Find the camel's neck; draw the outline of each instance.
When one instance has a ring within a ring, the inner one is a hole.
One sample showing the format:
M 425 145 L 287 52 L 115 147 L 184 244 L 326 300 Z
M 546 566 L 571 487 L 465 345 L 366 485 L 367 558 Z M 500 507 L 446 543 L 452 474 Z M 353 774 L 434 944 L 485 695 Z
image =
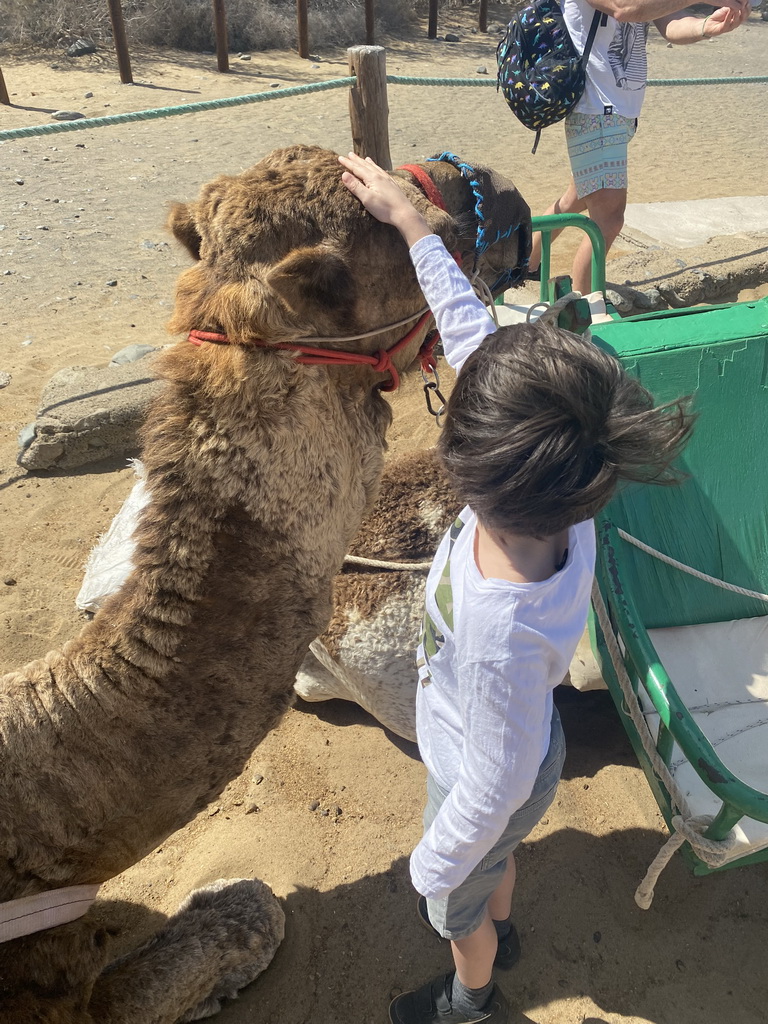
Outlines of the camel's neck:
M 103 880 L 136 860 L 206 805 L 243 766 L 252 749 L 277 722 L 291 701 L 293 679 L 312 639 L 324 630 L 331 612 L 331 581 L 376 487 L 381 467 L 386 408 L 380 397 L 340 393 L 314 368 L 254 370 L 242 355 L 227 363 L 225 373 L 205 375 L 182 355 L 168 362 L 170 385 L 149 416 L 144 456 L 150 500 L 136 530 L 135 572 L 76 640 L 4 681 L 26 726 L 5 744 L 12 764 L 7 779 L 26 773 L 25 792 L 34 792 L 36 805 L 0 781 L 0 819 L 6 818 L 7 836 L 30 834 L 26 850 L 17 853 L 12 877 L 0 878 L 0 895 L 18 896 L 20 879 L 43 879 L 48 887 Z

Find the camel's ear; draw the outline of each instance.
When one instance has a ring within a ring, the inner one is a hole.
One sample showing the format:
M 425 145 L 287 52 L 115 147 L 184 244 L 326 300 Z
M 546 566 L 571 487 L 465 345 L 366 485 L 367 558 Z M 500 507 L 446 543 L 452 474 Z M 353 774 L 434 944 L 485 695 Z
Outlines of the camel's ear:
M 354 283 L 348 267 L 338 254 L 327 245 L 319 245 L 296 249 L 271 269 L 266 278 L 266 283 L 286 304 L 289 308 L 311 321 L 319 314 L 351 312 L 354 299 Z
M 195 260 L 200 260 L 201 237 L 194 217 L 192 205 L 175 202 L 171 206 L 167 222 L 168 227 L 177 239 L 184 245 Z

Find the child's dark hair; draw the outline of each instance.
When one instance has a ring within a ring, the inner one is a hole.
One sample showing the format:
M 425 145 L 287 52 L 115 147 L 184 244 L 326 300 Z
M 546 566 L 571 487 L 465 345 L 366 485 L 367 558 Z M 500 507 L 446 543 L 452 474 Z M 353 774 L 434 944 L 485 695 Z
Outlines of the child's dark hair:
M 522 324 L 502 328 L 488 336 L 464 364 L 447 406 L 445 424 L 438 443 L 439 454 L 460 500 L 468 504 L 486 526 L 527 536 L 548 537 L 595 515 L 607 504 L 620 480 L 670 484 L 681 478 L 671 465 L 689 438 L 693 420 L 684 398 L 655 408 L 651 394 L 626 372 L 618 360 L 590 341 L 547 324 Z

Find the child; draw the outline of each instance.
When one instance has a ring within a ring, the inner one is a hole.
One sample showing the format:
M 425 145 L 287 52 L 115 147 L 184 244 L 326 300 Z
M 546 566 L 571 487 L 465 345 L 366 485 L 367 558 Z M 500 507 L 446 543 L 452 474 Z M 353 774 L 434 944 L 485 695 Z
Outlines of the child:
M 418 653 L 419 677 L 416 711 L 418 745 L 428 771 L 424 835 L 411 857 L 411 878 L 420 895 L 418 910 L 423 922 L 451 941 L 456 971 L 392 1000 L 389 1013 L 392 1024 L 505 1024 L 510 1017 L 507 1002 L 492 978 L 492 967 L 510 968 L 519 957 L 519 942 L 510 917 L 515 876 L 514 848 L 535 826 L 554 798 L 565 754 L 563 735 L 551 692 L 563 679 L 586 623 L 595 561 L 594 515 L 609 501 L 619 480 L 674 481 L 669 465 L 688 437 L 692 423 L 681 402 L 654 410 L 651 397 L 613 358 L 589 341 L 548 325 L 496 327 L 447 250 L 390 176 L 370 161 L 351 155 L 342 159 L 344 183 L 374 217 L 397 228 L 408 245 L 421 288 L 435 316 L 447 359 L 459 372 L 437 448 L 457 494 L 468 505 L 441 542 L 428 577 L 424 630 Z

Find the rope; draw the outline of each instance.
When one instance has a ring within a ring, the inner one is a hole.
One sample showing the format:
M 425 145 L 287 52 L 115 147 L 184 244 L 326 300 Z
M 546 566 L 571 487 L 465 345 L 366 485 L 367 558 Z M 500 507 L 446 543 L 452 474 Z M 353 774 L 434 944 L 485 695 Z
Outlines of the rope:
M 425 571 L 430 569 L 433 561 L 411 562 L 400 562 L 385 560 L 381 560 L 351 555 L 345 555 L 344 564 L 403 571 L 413 570 L 418 571 Z
M 571 291 L 563 296 L 552 304 L 542 301 L 531 306 L 526 313 L 526 323 L 539 322 L 556 322 L 560 312 L 573 302 L 583 297 L 579 291 Z M 543 306 L 545 310 L 533 320 L 534 311 Z
M 480 79 L 440 78 L 417 77 L 398 75 L 387 75 L 387 84 L 443 86 L 465 86 L 496 87 L 497 83 L 495 77 Z M 647 79 L 647 86 L 676 86 L 699 85 L 747 84 L 768 83 L 768 76 L 734 76 L 730 77 L 681 79 Z
M 251 94 L 190 103 L 171 107 L 154 108 L 120 114 L 4 130 L 0 131 L 0 142 L 43 135 L 92 129 L 107 126 L 168 117 L 223 108 L 322 91 L 353 85 L 357 80 L 354 75 L 322 82 L 288 87 Z M 497 87 L 496 79 L 424 78 L 389 74 L 386 78 L 388 84 L 422 85 L 430 86 Z M 749 84 L 768 83 L 768 76 L 745 76 L 739 77 L 684 79 L 666 79 L 648 80 L 648 86 L 720 85 L 729 84 Z
M 630 717 L 654 771 L 669 793 L 673 809 L 678 812 L 672 816 L 673 833 L 653 860 L 635 893 L 635 901 L 641 909 L 649 909 L 653 899 L 655 885 L 659 876 L 683 841 L 688 841 L 698 857 L 710 867 L 720 867 L 725 863 L 737 840 L 732 829 L 723 840 L 712 840 L 700 835 L 714 819 L 710 815 L 693 816 L 687 801 L 666 764 L 659 755 L 636 693 L 629 678 L 617 640 L 596 579 L 592 591 L 592 601 L 624 699 L 626 712 Z
M 280 98 L 333 89 L 351 85 L 356 81 L 356 77 L 346 77 L 317 83 L 283 88 L 238 96 L 196 102 L 170 107 L 155 108 L 94 118 L 85 118 L 69 121 L 0 131 L 0 141 L 71 131 L 77 131 L 144 120 L 149 120 L 267 101 Z
M 653 548 L 618 527 L 617 531 L 621 538 L 653 557 L 696 578 L 720 588 L 751 598 L 768 603 L 768 594 L 761 593 L 740 587 L 704 573 L 673 558 Z

